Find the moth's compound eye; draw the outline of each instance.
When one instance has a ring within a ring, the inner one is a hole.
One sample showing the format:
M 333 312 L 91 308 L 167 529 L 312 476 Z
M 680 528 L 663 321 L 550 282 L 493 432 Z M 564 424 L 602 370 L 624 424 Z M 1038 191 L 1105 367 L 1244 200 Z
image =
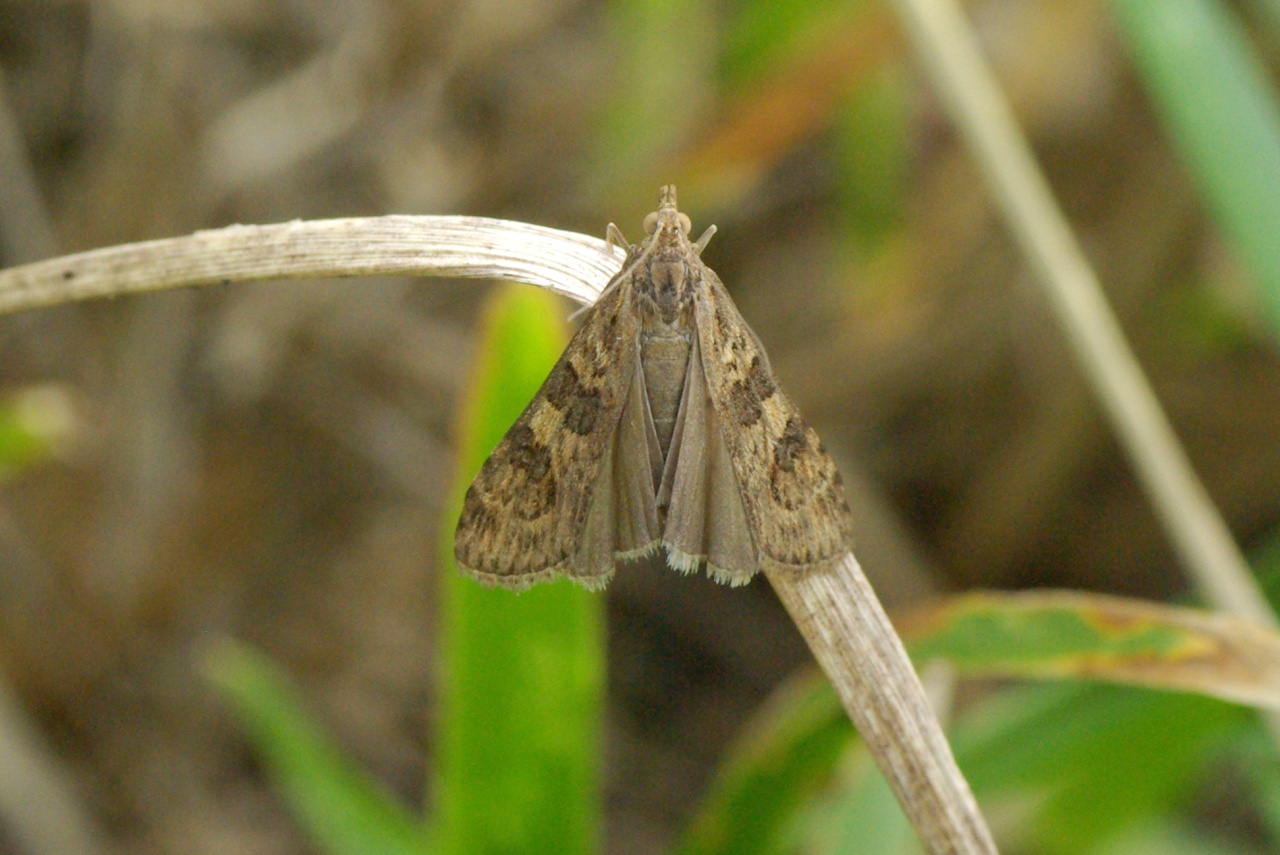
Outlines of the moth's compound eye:
M 658 216 L 657 212 L 651 212 L 644 218 L 644 229 L 647 234 L 652 235 L 656 230 L 658 220 Z
M 680 229 L 687 237 L 691 232 L 692 227 L 690 218 L 681 212 L 678 216 Z

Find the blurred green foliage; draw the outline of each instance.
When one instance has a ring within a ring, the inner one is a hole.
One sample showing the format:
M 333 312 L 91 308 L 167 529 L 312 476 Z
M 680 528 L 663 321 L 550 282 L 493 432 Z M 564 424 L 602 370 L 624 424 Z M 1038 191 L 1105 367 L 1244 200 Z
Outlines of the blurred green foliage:
M 510 286 L 498 293 L 486 312 L 482 346 L 461 428 L 457 487 L 441 545 L 441 619 L 438 649 L 440 682 L 432 787 L 442 852 L 586 853 L 596 850 L 600 810 L 598 786 L 604 672 L 603 598 L 563 580 L 517 595 L 503 589 L 486 589 L 456 572 L 452 560 L 452 529 L 469 480 L 534 395 L 565 345 L 564 302 L 530 287 Z
M 285 678 L 262 657 L 235 645 L 220 649 L 209 661 L 209 675 L 228 697 L 304 826 L 326 852 L 586 853 L 598 851 L 600 750 L 604 644 L 601 598 L 567 582 L 543 586 L 522 595 L 484 588 L 453 570 L 451 529 L 469 479 L 533 395 L 565 344 L 563 301 L 535 289 L 512 285 L 497 292 L 489 305 L 472 391 L 460 428 L 461 459 L 447 536 L 442 537 L 441 620 L 437 653 L 440 674 L 431 784 L 430 829 L 347 764 L 303 712 Z
M 31 387 L 10 393 L 0 400 L 0 477 L 19 471 L 47 457 L 52 451 L 55 445 L 71 427 L 67 403 L 56 388 Z
M 1136 60 L 1137 67 L 1174 145 L 1197 182 L 1207 207 L 1252 273 L 1274 334 L 1280 335 L 1280 175 L 1280 98 L 1260 56 L 1231 7 L 1219 0 L 1111 0 L 1122 37 Z
M 950 733 L 958 761 L 982 803 L 1015 850 L 1067 855 L 1101 852 L 1142 852 L 1156 838 L 1174 854 L 1217 846 L 1249 851 L 1244 843 L 1182 828 L 1179 811 L 1198 786 L 1207 786 L 1214 768 L 1228 761 L 1247 768 L 1258 815 L 1269 839 L 1280 841 L 1280 762 L 1254 715 L 1242 707 L 1191 694 L 1099 685 L 1084 680 L 1000 689 L 965 711 Z M 831 687 L 814 671 L 785 686 L 743 729 L 675 852 L 687 855 L 778 855 L 788 852 L 898 853 L 915 838 L 880 774 L 873 768 Z M 444 851 L 440 822 L 431 834 L 346 763 L 308 721 L 274 666 L 238 647 L 228 645 L 210 659 L 214 680 L 230 697 L 300 818 L 328 853 Z M 471 736 L 490 745 L 462 745 L 471 768 L 459 781 L 436 784 L 455 787 L 459 826 L 450 845 L 461 851 L 596 851 L 598 733 L 588 723 L 560 734 L 561 758 L 548 761 L 545 747 L 500 742 L 504 734 Z M 1085 655 L 1088 644 L 1075 624 L 1064 620 L 1060 614 L 1010 614 L 1041 642 L 1040 651 L 1018 656 L 1023 668 L 1034 669 L 1038 655 L 1048 676 L 1066 647 Z M 998 672 L 1010 642 L 996 613 L 983 626 L 968 626 L 957 652 L 971 673 L 981 674 L 982 650 Z M 1150 653 L 1139 643 L 1120 650 L 1100 633 L 1093 638 L 1096 654 L 1144 662 Z M 916 640 L 935 657 L 946 657 L 957 634 L 946 627 Z M 524 821 L 483 827 L 498 803 L 526 813 Z M 563 755 L 578 757 L 590 771 L 566 782 L 555 778 L 566 766 Z M 1000 644 L 974 643 L 986 631 Z M 559 800 L 554 806 L 540 802 L 549 791 Z M 553 709 L 544 726 L 560 722 Z
M 835 696 L 814 690 L 821 682 L 810 681 L 782 689 L 747 728 L 734 751 L 725 760 L 718 780 L 676 850 L 681 855 L 706 855 L 710 853 L 785 851 L 790 819 L 821 790 L 856 736 L 837 704 L 834 716 L 830 701 Z
M 420 855 L 440 851 L 431 845 L 425 826 L 393 797 L 356 768 L 324 734 L 306 711 L 306 704 L 277 665 L 244 645 L 229 641 L 218 644 L 207 653 L 204 664 L 206 676 L 228 701 L 296 816 L 320 850 L 330 855 Z

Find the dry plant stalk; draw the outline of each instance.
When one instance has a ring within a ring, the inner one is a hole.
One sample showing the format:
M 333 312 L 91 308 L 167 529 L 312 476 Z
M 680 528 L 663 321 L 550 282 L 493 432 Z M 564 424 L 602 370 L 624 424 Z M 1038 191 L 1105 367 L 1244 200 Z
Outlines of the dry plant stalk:
M 1267 626 L 1279 625 L 1240 549 L 1193 468 L 1106 299 L 1100 283 L 1054 196 L 1010 107 L 980 51 L 977 36 L 956 0 L 894 0 L 898 13 L 947 110 L 978 165 L 997 203 L 1052 306 L 1082 369 L 1189 576 L 1210 604 Z M 1280 740 L 1279 718 L 1272 727 Z
M 230 282 L 290 278 L 396 275 L 512 279 L 544 287 L 591 304 L 622 263 L 612 244 L 586 236 L 507 221 L 469 217 L 390 216 L 223 228 L 184 237 L 111 247 L 0 270 L 0 315 L 89 299 Z M 930 853 L 965 855 L 997 852 L 991 835 L 959 770 L 903 648 L 852 554 L 837 554 L 824 571 L 799 574 L 764 565 L 767 577 L 829 678 Z
M 896 794 L 906 815 L 932 853 L 994 853 L 998 851 L 972 794 L 958 768 L 904 648 L 854 556 L 850 552 L 830 573 L 802 575 L 768 573 L 769 581 L 834 686 L 850 718 Z

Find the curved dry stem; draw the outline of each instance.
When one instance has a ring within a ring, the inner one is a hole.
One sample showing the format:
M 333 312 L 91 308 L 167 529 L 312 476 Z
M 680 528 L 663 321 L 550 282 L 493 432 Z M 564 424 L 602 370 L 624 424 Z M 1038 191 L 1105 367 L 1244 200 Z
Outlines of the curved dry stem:
M 806 574 L 768 573 L 770 582 L 837 691 L 846 710 L 930 852 L 974 855 L 998 851 L 970 790 L 958 768 L 905 651 L 853 554 L 848 555 L 828 572 Z
M 90 299 L 213 284 L 271 279 L 394 275 L 513 279 L 543 287 L 589 304 L 621 264 L 621 250 L 608 250 L 603 239 L 506 220 L 456 216 L 387 216 L 383 217 L 304 221 L 258 226 L 232 226 L 185 236 L 110 247 L 0 270 L 0 315 Z

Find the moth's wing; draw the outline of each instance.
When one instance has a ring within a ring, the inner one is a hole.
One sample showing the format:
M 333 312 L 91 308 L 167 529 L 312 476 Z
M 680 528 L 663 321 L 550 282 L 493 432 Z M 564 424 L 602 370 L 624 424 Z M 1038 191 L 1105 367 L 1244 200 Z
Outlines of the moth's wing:
M 695 316 L 709 396 L 737 482 L 760 570 L 823 571 L 848 551 L 851 532 L 851 515 L 837 468 L 814 431 L 803 422 L 794 404 L 778 387 L 759 341 L 744 321 L 718 277 L 704 265 L 701 269 L 704 284 L 695 297 Z
M 586 521 L 568 535 L 577 540 L 573 552 L 559 572 L 594 590 L 602 589 L 613 575 L 617 561 L 634 559 L 652 552 L 660 543 L 652 472 L 656 464 L 651 455 L 660 453 L 644 387 L 643 372 L 639 367 L 637 360 L 617 425 L 607 443 L 590 491 Z M 638 352 L 638 340 L 633 343 Z
M 718 416 L 711 403 L 699 343 L 694 337 L 678 415 L 659 492 L 659 504 L 669 506 L 662 538 L 672 567 L 682 572 L 694 572 L 704 561 L 708 574 L 718 581 L 732 585 L 746 584 L 759 567 L 742 497 L 723 436 Z
M 662 465 L 662 453 L 650 409 L 643 370 L 640 364 L 640 345 L 638 336 L 632 340 L 634 365 L 628 396 L 615 435 L 610 468 L 603 468 L 599 478 L 600 488 L 609 490 L 611 506 L 614 510 L 612 556 L 616 560 L 631 560 L 650 553 L 660 544 L 659 520 L 655 492 Z
M 589 312 L 536 396 L 486 461 L 467 492 L 455 534 L 455 554 L 459 568 L 486 584 L 499 584 L 519 590 L 559 573 L 591 587 L 602 587 L 613 573 L 617 525 L 616 503 L 617 441 L 623 413 L 634 394 L 634 378 L 638 371 L 637 324 L 630 302 L 630 280 L 616 280 Z

